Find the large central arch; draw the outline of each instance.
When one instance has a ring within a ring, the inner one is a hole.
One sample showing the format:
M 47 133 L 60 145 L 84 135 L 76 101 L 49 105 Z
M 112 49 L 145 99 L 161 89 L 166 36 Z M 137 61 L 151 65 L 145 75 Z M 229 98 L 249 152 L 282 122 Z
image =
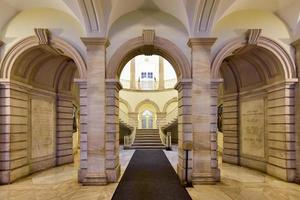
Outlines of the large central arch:
M 177 46 L 167 39 L 155 36 L 154 31 L 148 30 L 143 32 L 143 36 L 134 38 L 129 40 L 120 46 L 112 56 L 108 62 L 106 69 L 106 103 L 111 101 L 114 103 L 105 106 L 110 113 L 106 113 L 106 127 L 112 127 L 115 130 L 113 139 L 118 140 L 119 131 L 117 127 L 118 123 L 119 90 L 121 89 L 119 78 L 122 70 L 126 63 L 136 56 L 142 54 L 149 55 L 156 54 L 161 56 L 168 60 L 172 66 L 173 66 L 178 78 L 178 82 L 176 88 L 178 91 L 178 110 L 180 110 L 178 118 L 178 158 L 179 160 L 177 168 L 177 172 L 181 180 L 185 180 L 185 166 L 183 165 L 185 157 L 183 147 L 184 142 L 190 138 L 184 135 L 191 133 L 191 112 L 191 105 L 189 100 L 191 97 L 191 79 L 192 75 L 190 63 L 184 54 Z M 108 132 L 106 132 L 106 138 L 112 138 L 107 136 L 112 134 L 112 129 L 107 128 Z M 109 141 L 110 143 L 114 143 L 116 149 L 119 149 L 118 141 Z M 113 170 L 108 167 L 106 170 L 107 174 L 112 174 Z M 117 177 L 108 175 L 108 177 L 115 177 L 108 181 L 115 182 Z M 110 120 L 111 122 L 112 116 L 117 124 L 111 125 Z M 188 178 L 191 180 L 191 168 L 189 168 Z M 114 157 L 118 157 L 118 151 L 114 151 Z M 110 158 L 105 158 L 108 163 Z

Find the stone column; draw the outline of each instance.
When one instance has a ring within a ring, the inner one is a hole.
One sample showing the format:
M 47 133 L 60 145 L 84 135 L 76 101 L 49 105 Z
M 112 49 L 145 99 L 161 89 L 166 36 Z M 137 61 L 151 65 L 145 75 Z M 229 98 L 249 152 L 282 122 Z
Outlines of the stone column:
M 223 137 L 224 135 L 223 144 L 223 156 L 222 158 L 223 162 L 239 165 L 240 163 L 240 145 L 239 134 L 240 136 L 239 127 L 239 95 L 240 94 L 236 93 L 234 94 L 230 94 L 228 95 L 224 94 L 223 99 Z
M 1 145 L 0 150 L 0 184 L 8 184 L 11 182 L 10 177 L 11 172 L 10 165 L 11 165 L 10 160 L 11 156 L 10 149 L 11 137 L 11 127 L 10 120 L 11 116 L 10 107 L 10 90 L 9 83 L 0 83 L 0 141 Z
M 73 114 L 73 110 L 72 97 L 63 94 L 59 94 L 58 93 L 56 103 L 57 101 L 56 112 L 57 112 L 56 117 L 57 123 L 56 144 L 56 164 L 58 165 L 62 165 L 68 163 L 72 163 L 73 161 L 73 120 L 72 116 Z
M 165 88 L 164 77 L 164 61 L 162 57 L 159 57 L 159 88 L 157 89 L 162 90 Z
M 295 115 L 295 129 L 296 139 L 295 137 L 296 143 L 296 154 L 295 152 L 296 158 L 296 182 L 299 183 L 300 183 L 300 83 L 298 79 L 298 83 L 295 84 L 295 109 L 294 107 Z M 295 56 L 297 68 L 297 77 L 299 80 L 300 74 L 300 40 L 296 40 L 292 45 L 295 47 L 296 51 L 296 56 Z
M 295 180 L 296 166 L 295 157 L 298 156 L 299 150 L 295 153 L 295 113 L 293 112 L 299 113 L 295 109 L 295 83 L 291 82 L 287 82 L 276 85 L 267 89 L 267 125 L 266 123 L 267 131 L 267 144 L 268 148 L 267 157 L 267 173 L 271 175 L 279 178 L 285 181 L 294 182 Z M 296 99 L 299 101 L 300 99 Z
M 184 143 L 190 143 L 193 141 L 192 122 L 192 80 L 180 80 L 175 87 L 178 91 L 178 159 L 177 172 L 180 179 L 182 183 L 186 180 L 186 176 L 185 173 L 188 168 L 188 176 L 187 178 L 188 182 L 191 182 L 192 178 L 193 162 L 193 152 L 189 150 L 188 159 L 188 166 L 186 166 L 186 153 L 184 147 Z
M 88 167 L 87 159 L 88 155 L 87 150 L 87 127 L 88 123 L 87 116 L 88 112 L 87 111 L 87 80 L 79 79 L 78 79 L 74 81 L 78 84 L 80 99 L 80 126 L 79 130 L 80 134 L 80 167 L 78 173 L 78 178 L 79 182 L 83 182 L 87 172 L 87 165 Z
M 2 54 L 1 49 L 1 48 L 3 45 L 4 44 L 3 41 L 0 40 L 0 64 L 1 62 L 2 57 L 1 59 L 1 52 Z
M 87 49 L 87 57 L 86 55 L 87 65 L 87 110 L 88 114 L 87 119 L 88 123 L 87 130 L 87 172 L 82 184 L 89 185 L 102 185 L 107 184 L 107 178 L 105 170 L 105 101 L 105 66 L 106 48 L 108 45 L 108 40 L 105 38 L 82 38 L 83 43 L 86 45 Z
M 108 182 L 117 182 L 120 175 L 119 151 L 119 91 L 122 87 L 118 80 L 113 79 L 111 80 L 106 80 L 106 106 L 105 113 L 106 123 L 105 127 L 106 137 L 106 171 Z
M 217 38 L 194 38 L 189 40 L 188 44 L 192 50 L 192 75 L 193 79 L 192 86 L 192 113 L 193 135 L 193 169 L 192 180 L 194 184 L 213 183 L 220 180 L 220 174 L 215 162 L 215 152 L 211 150 L 216 148 L 216 142 L 211 142 L 215 140 L 217 127 L 216 120 L 212 120 L 216 117 L 216 102 L 212 97 L 210 68 L 211 66 L 211 47 Z
M 136 71 L 135 58 L 133 58 L 130 63 L 130 89 L 136 89 L 136 79 L 135 74 L 136 76 Z

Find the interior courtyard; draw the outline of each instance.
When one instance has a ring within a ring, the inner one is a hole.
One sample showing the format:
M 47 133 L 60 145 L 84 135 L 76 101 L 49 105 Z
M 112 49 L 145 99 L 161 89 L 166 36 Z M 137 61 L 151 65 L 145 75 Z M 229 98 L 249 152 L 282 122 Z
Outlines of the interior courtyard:
M 300 200 L 300 0 L 85 0 L 0 0 L 0 200 L 79 200 L 83 199 L 100 200 L 181 200 L 269 200 Z

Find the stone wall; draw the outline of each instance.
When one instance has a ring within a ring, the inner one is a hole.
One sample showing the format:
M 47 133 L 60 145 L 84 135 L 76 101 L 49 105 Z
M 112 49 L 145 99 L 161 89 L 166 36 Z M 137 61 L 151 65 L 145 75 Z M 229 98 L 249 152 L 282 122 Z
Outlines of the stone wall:
M 72 105 L 70 97 L 68 101 L 60 99 L 57 102 L 57 97 L 55 93 L 44 90 L 33 88 L 25 84 L 19 83 L 9 82 L 1 85 L 1 105 L 0 110 L 1 114 L 0 149 L 0 162 L 1 178 L 0 183 L 10 183 L 21 177 L 25 176 L 31 173 L 61 164 L 73 162 L 72 149 L 72 114 Z M 68 110 L 65 109 L 67 104 Z
M 295 181 L 295 176 L 296 160 L 295 153 L 295 128 L 294 87 L 293 83 L 283 82 L 259 88 L 254 91 L 246 91 L 239 94 L 225 94 L 223 98 L 224 103 L 223 114 L 224 151 L 223 156 L 223 161 L 229 163 L 241 165 L 260 170 L 274 176 L 287 181 Z

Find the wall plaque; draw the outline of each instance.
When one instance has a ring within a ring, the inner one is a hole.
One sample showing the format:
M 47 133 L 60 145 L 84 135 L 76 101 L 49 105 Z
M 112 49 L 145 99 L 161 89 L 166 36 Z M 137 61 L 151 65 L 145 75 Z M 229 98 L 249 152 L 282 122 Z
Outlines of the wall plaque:
M 54 153 L 55 131 L 55 113 L 54 106 L 53 102 L 48 101 L 40 99 L 31 99 L 31 124 L 32 128 L 31 139 L 31 154 L 32 158 L 38 158 L 51 155 Z
M 242 153 L 248 155 L 259 157 L 265 157 L 264 144 L 264 135 L 265 137 L 264 131 L 265 127 L 264 106 L 264 100 L 262 99 L 258 99 L 256 100 L 252 100 L 244 102 L 241 102 L 241 124 L 240 128 L 241 136 L 241 141 Z

